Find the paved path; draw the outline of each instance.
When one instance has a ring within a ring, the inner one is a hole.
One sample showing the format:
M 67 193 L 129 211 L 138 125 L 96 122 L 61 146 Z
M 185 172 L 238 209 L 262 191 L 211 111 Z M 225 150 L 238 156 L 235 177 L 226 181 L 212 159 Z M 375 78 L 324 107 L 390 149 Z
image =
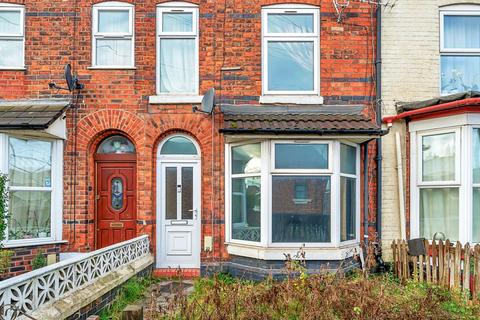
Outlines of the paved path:
M 193 292 L 193 280 L 184 280 L 180 281 L 176 280 L 169 280 L 167 281 L 162 281 L 158 283 L 151 286 L 148 290 L 146 294 L 147 297 L 144 304 L 144 319 L 151 320 L 158 319 L 158 315 L 164 310 L 168 308 L 169 302 L 173 299 L 179 294 L 188 295 Z

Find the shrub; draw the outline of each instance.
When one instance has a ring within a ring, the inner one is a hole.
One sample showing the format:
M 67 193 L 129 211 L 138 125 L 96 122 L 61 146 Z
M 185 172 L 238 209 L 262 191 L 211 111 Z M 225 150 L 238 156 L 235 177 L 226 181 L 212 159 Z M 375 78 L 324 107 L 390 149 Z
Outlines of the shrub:
M 45 255 L 43 251 L 41 250 L 39 250 L 32 261 L 32 269 L 35 270 L 46 266 L 47 264 L 47 260 Z

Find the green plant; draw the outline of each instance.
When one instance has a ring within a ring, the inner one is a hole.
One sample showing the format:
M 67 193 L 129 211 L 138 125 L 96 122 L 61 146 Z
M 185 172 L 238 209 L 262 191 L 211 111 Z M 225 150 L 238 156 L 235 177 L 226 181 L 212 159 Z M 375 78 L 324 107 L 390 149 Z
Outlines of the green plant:
M 103 310 L 100 314 L 100 320 L 113 320 L 120 319 L 122 310 L 129 304 L 133 303 L 139 300 L 144 297 L 144 293 L 147 288 L 156 280 L 152 278 L 142 278 L 134 277 L 129 280 L 121 287 L 120 291 L 111 306 L 107 309 Z
M 3 240 L 5 240 L 6 231 L 8 220 L 7 221 L 8 215 L 7 207 L 8 199 L 8 190 L 7 185 L 8 179 L 7 175 L 3 174 L 0 174 L 0 249 L 3 245 L 2 244 Z
M 47 264 L 47 260 L 45 255 L 43 251 L 41 250 L 39 250 L 32 261 L 32 269 L 35 270 L 46 266 Z
M 11 262 L 11 258 L 13 254 L 13 252 L 14 251 L 2 249 L 4 250 L 0 250 L 0 280 L 6 271 L 7 271 L 9 267 Z

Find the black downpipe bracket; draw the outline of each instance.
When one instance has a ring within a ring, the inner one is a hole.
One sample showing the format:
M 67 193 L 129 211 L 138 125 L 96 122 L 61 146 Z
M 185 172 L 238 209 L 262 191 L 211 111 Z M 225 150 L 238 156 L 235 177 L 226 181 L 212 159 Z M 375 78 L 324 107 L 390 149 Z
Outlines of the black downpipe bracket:
M 385 265 L 382 256 L 381 242 L 382 230 L 382 142 L 381 138 L 377 138 L 376 141 L 377 148 L 376 152 L 377 170 L 377 178 L 376 201 L 377 210 L 376 215 L 376 230 L 377 236 L 375 253 L 375 257 L 377 264 L 377 271 L 385 271 Z M 382 7 L 378 4 L 376 11 L 376 59 L 375 63 L 376 77 L 376 120 L 378 125 L 381 126 L 382 122 L 382 117 L 381 113 L 382 109 L 382 86 L 381 69 L 382 65 L 381 52 L 381 41 L 382 37 L 381 28 L 381 21 L 382 17 L 381 13 Z

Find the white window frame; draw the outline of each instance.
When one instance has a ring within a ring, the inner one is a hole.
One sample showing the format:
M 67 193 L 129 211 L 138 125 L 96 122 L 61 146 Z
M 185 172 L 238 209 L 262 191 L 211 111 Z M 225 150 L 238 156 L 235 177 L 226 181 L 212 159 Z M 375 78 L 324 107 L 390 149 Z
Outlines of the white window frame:
M 158 96 L 169 97 L 167 96 L 193 96 L 195 101 L 199 100 L 198 96 L 199 94 L 199 13 L 198 6 L 191 3 L 183 2 L 168 2 L 157 5 L 156 40 L 156 92 Z M 189 92 L 169 93 L 161 92 L 160 87 L 160 45 L 161 39 L 195 39 L 195 71 L 194 80 L 196 85 L 194 92 Z M 192 32 L 162 32 L 162 21 L 163 13 L 170 13 L 168 12 L 180 13 L 178 12 L 192 13 Z M 167 97 L 167 100 L 157 101 L 160 102 L 169 102 Z
M 319 8 L 308 5 L 300 5 L 289 4 L 287 5 L 274 5 L 262 8 L 262 91 L 263 95 L 285 95 L 289 96 L 310 95 L 320 95 L 320 57 L 319 34 L 320 27 Z M 314 87 L 312 91 L 280 90 L 268 90 L 268 42 L 274 42 L 283 41 L 313 42 L 314 50 Z M 268 33 L 268 14 L 278 14 L 280 13 L 291 14 L 313 14 L 314 33 Z
M 348 248 L 359 245 L 360 239 L 360 148 L 358 144 L 342 140 L 329 140 L 304 138 L 297 140 L 267 139 L 246 139 L 240 142 L 226 144 L 225 149 L 225 207 L 226 213 L 225 217 L 226 241 L 230 253 L 264 259 L 279 259 L 287 251 L 294 251 L 301 247 L 312 251 L 307 255 L 307 259 L 312 260 L 317 259 L 338 260 L 345 259 L 348 255 Z M 272 243 L 272 179 L 273 175 L 300 176 L 330 176 L 331 187 L 330 220 L 330 233 L 331 241 L 327 243 Z M 231 175 L 231 157 L 232 147 L 260 142 L 261 144 L 261 225 L 261 242 L 256 242 L 232 239 L 231 181 L 233 177 L 248 176 L 258 176 L 258 174 L 238 175 Z M 279 170 L 274 168 L 274 148 L 277 143 L 318 144 L 329 144 L 329 169 L 311 170 L 297 169 Z M 340 200 L 340 176 L 344 176 L 356 179 L 356 238 L 352 240 L 340 241 Z M 356 147 L 356 175 L 340 173 L 340 143 Z
M 480 56 L 480 48 L 446 48 L 444 44 L 444 20 L 445 16 L 478 16 L 480 19 L 480 5 L 465 5 L 460 4 L 456 5 L 452 5 L 440 8 L 440 53 L 439 74 L 442 75 L 442 65 L 441 61 L 442 57 L 447 56 Z M 439 80 L 439 90 L 441 95 L 443 95 L 442 90 L 442 78 L 440 75 Z
M 25 138 L 31 140 L 47 141 L 52 143 L 51 187 L 17 187 L 9 186 L 9 190 L 19 190 L 32 191 L 39 190 L 51 192 L 51 232 L 50 237 L 42 238 L 8 240 L 8 225 L 6 232 L 6 240 L 1 243 L 7 247 L 12 247 L 47 244 L 62 241 L 63 213 L 63 140 L 55 139 L 50 139 L 41 137 L 37 138 L 29 136 L 25 137 L 18 135 L 0 133 L 0 162 L 0 171 L 8 175 L 9 165 L 9 146 L 8 141 L 9 137 Z
M 104 2 L 93 5 L 92 14 L 92 68 L 99 69 L 130 69 L 135 67 L 135 47 L 134 6 L 131 4 L 122 2 L 113 1 L 109 2 Z M 131 40 L 131 62 L 127 65 L 99 65 L 97 62 L 96 50 L 97 52 L 97 40 L 113 40 L 117 39 L 124 40 Z M 109 33 L 103 33 L 98 31 L 98 21 L 99 11 L 103 10 L 114 11 L 128 11 L 129 15 L 129 31 L 126 33 L 121 32 Z
M 12 4 L 8 3 L 0 3 L 0 11 L 16 11 L 20 12 L 20 22 L 21 28 L 20 33 L 16 34 L 4 34 L 0 33 L 0 40 L 13 40 L 22 41 L 22 53 L 21 51 L 22 60 L 21 64 L 17 66 L 9 66 L 5 65 L 5 66 L 0 65 L 0 70 L 12 70 L 25 69 L 25 9 L 23 5 Z

